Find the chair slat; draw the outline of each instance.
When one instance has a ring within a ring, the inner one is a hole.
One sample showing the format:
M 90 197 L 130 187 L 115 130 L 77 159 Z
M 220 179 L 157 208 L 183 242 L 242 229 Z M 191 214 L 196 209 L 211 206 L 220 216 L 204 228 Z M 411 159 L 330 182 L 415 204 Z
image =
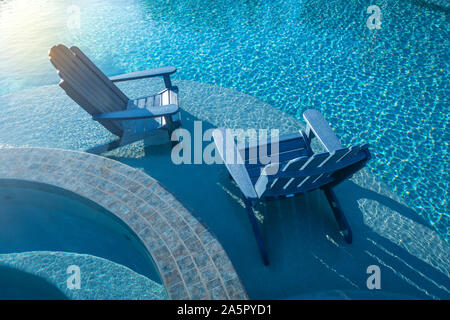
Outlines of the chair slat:
M 315 168 L 323 162 L 329 155 L 328 153 L 323 153 L 314 155 L 308 159 L 299 160 L 302 161 L 302 166 L 296 165 L 287 166 L 281 171 L 286 172 L 294 172 L 303 171 L 307 172 L 308 169 Z M 295 178 L 279 178 L 271 185 L 271 189 L 278 189 L 282 188 L 285 190 L 291 189 L 295 189 L 297 185 L 301 185 L 308 178 L 302 177 L 297 177 Z
M 320 176 L 322 176 L 322 174 L 317 174 L 308 177 L 302 180 L 302 182 L 295 187 L 302 191 L 300 192 L 306 192 L 310 190 L 314 189 L 318 187 L 317 181 Z
M 103 109 L 96 113 L 124 110 L 125 103 L 117 96 L 113 90 L 106 85 L 104 81 L 103 81 L 71 51 L 63 46 L 51 50 L 51 61 L 60 72 L 61 77 L 69 81 L 73 81 L 72 87 L 82 93 L 90 96 L 90 99 L 96 100 L 96 105 Z
M 178 95 L 175 91 L 168 89 L 170 95 L 169 98 L 169 103 L 172 104 L 178 104 Z
M 155 99 L 155 95 L 154 95 L 147 97 L 146 106 L 147 109 L 149 109 L 154 106 Z
M 350 147 L 348 152 L 342 157 L 337 161 L 339 162 L 344 162 L 349 160 L 356 154 L 361 150 L 361 146 L 359 145 L 354 145 Z
M 97 99 L 97 104 L 103 108 L 102 110 L 115 111 L 123 110 L 125 103 L 117 97 L 113 91 L 106 87 L 104 83 L 84 65 L 74 57 L 72 53 L 67 52 L 65 56 L 70 62 L 66 61 L 66 72 L 76 79 L 80 87 L 80 92 L 94 92 L 90 99 Z
M 155 94 L 154 105 L 152 106 L 158 107 L 156 106 L 160 106 L 162 105 L 161 102 L 161 94 L 157 94 L 156 96 Z
M 349 149 L 347 148 L 342 148 L 344 149 L 339 149 L 332 152 L 328 158 L 321 164 L 321 167 L 325 169 L 330 167 L 334 165 L 339 159 L 347 153 L 348 153 Z
M 260 176 L 262 171 L 262 170 L 268 165 L 259 163 L 257 164 L 253 164 L 245 163 L 245 165 L 249 174 L 250 178 L 254 178 L 257 180 L 259 176 Z M 280 157 L 278 163 L 280 170 L 290 161 L 293 160 L 292 156 L 286 157 L 286 159 L 283 155 L 280 160 Z
M 329 172 L 322 174 L 314 181 L 317 185 L 322 186 L 332 181 L 332 174 L 335 172 Z
M 140 98 L 142 99 L 138 99 L 137 103 L 137 107 L 141 109 L 145 108 L 146 104 L 146 99 L 144 98 Z
M 97 112 L 95 106 L 91 104 L 91 102 L 87 100 L 85 96 L 80 94 L 80 93 L 72 88 L 68 82 L 62 79 L 61 80 L 59 84 L 59 85 L 66 93 L 73 100 L 78 104 L 84 108 L 88 113 L 93 113 Z
M 138 107 L 138 101 L 136 100 L 130 100 L 127 106 L 127 110 L 131 110 L 139 108 Z
M 162 92 L 160 96 L 161 96 L 161 105 L 165 105 L 169 104 L 170 101 L 169 96 L 169 92 L 170 91 L 166 90 Z
M 324 153 L 315 154 L 309 158 L 309 159 L 304 166 L 304 167 L 301 168 L 302 171 L 305 171 L 306 174 L 308 170 L 317 168 L 317 167 L 325 161 L 330 155 L 328 152 L 324 152 Z
M 309 158 L 305 157 L 300 157 L 290 161 L 282 168 L 279 169 L 284 172 L 288 172 L 290 171 L 292 172 L 297 171 L 307 162 Z M 293 178 L 276 178 L 270 186 L 269 188 L 272 190 L 280 190 L 285 187 L 292 183 Z
M 122 100 L 126 104 L 129 99 L 108 77 L 89 59 L 78 47 L 74 46 L 73 46 L 69 49 L 76 54 L 75 55 L 97 75 L 103 82 L 109 88 L 116 94 L 118 98 Z
M 144 122 L 144 130 L 149 131 L 153 129 L 151 128 L 155 126 L 155 120 L 153 119 L 146 119 L 148 120 L 143 120 Z M 146 98 L 146 103 L 145 108 L 149 109 L 149 110 L 154 106 L 155 98 L 158 95 L 153 95 Z
M 303 136 L 298 133 L 283 135 L 279 137 L 278 149 L 278 153 L 290 152 L 296 155 L 289 158 L 292 159 L 307 154 L 307 143 L 304 141 Z M 244 147 L 239 150 L 247 163 L 255 158 L 251 155 L 256 155 L 256 157 L 259 157 L 259 149 L 264 147 L 268 149 L 265 153 L 269 155 L 272 154 L 272 146 L 270 137 L 268 137 L 268 143 L 261 144 L 257 141 L 244 142 Z M 286 161 L 286 155 L 285 158 Z
M 103 100 L 101 95 L 97 95 L 95 91 L 92 86 L 85 87 L 85 81 L 82 79 L 73 78 L 77 75 L 67 73 L 63 70 L 59 70 L 58 75 L 75 91 L 80 95 L 83 95 L 90 103 L 94 108 L 94 112 L 90 113 L 92 115 L 105 112 L 115 111 Z M 80 106 L 84 108 L 83 104 Z
M 259 167 L 263 166 L 269 163 L 269 162 L 286 163 L 291 160 L 296 158 L 305 156 L 309 156 L 309 155 L 306 151 L 306 149 L 300 150 L 296 149 L 298 150 L 294 150 L 283 152 L 284 153 L 273 154 L 269 153 L 269 154 L 263 157 L 254 158 L 252 159 L 248 159 L 245 163 L 248 168 L 253 168 L 254 166 Z

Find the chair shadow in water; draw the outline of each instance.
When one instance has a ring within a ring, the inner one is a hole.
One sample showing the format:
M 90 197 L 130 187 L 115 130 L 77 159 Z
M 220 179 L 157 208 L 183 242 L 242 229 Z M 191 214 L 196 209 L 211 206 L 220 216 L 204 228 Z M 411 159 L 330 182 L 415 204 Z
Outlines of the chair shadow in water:
M 381 298 L 392 297 L 405 298 L 446 299 L 450 298 L 449 257 L 449 246 L 427 222 L 410 208 L 403 204 L 391 194 L 369 174 L 366 169 L 336 188 L 336 193 L 353 231 L 353 244 L 347 245 L 339 233 L 332 212 L 322 191 L 315 191 L 309 194 L 279 201 L 269 202 L 261 208 L 264 213 L 264 232 L 272 258 L 277 263 L 282 261 L 280 268 L 294 263 L 297 255 L 309 256 L 298 268 L 312 276 L 316 273 L 316 279 L 322 277 L 321 282 L 328 282 L 328 288 L 340 291 L 338 298 Z M 371 275 L 366 272 L 369 265 L 376 265 L 380 267 L 381 275 L 381 289 L 372 291 L 367 289 L 366 280 Z M 311 291 L 328 291 L 324 286 L 314 284 Z

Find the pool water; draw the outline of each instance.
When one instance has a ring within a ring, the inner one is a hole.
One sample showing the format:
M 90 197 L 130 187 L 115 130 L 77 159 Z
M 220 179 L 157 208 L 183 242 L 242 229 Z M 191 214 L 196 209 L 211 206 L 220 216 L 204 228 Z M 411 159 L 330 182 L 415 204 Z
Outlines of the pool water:
M 65 300 L 67 297 L 42 278 L 37 277 L 30 274 L 13 269 L 0 266 L 0 288 L 2 289 L 0 292 L 0 300 Z
M 92 278 L 104 278 L 108 273 L 98 266 L 108 266 L 107 261 L 111 261 L 109 268 L 113 268 L 115 264 L 126 267 L 143 276 L 157 283 L 162 283 L 158 272 L 150 256 L 144 246 L 124 223 L 101 207 L 66 191 L 45 185 L 5 180 L 0 180 L 0 268 L 3 262 L 10 260 L 9 254 L 13 255 L 18 253 L 37 252 L 33 256 L 38 257 L 38 252 L 48 252 L 45 265 L 55 269 L 49 271 L 49 274 L 62 274 L 65 278 L 67 265 L 84 265 L 80 269 Z M 36 258 L 25 264 L 29 273 L 42 271 L 44 267 L 39 265 L 43 259 Z M 20 267 L 20 259 L 27 260 L 19 256 L 11 260 Z M 56 263 L 58 257 L 64 254 L 66 258 Z M 99 263 L 96 257 L 102 258 L 104 262 Z M 105 279 L 105 284 L 116 279 Z M 0 281 L 1 288 L 5 281 Z M 0 279 L 6 278 L 3 273 Z M 68 255 L 73 252 L 78 255 Z M 80 258 L 80 254 L 85 255 Z
M 448 197 L 449 129 L 449 9 L 443 5 L 427 5 L 431 1 L 399 0 L 306 0 L 242 1 L 144 0 L 78 1 L 80 28 L 76 28 L 76 10 L 72 1 L 40 0 L 35 1 L 18 0 L 0 2 L 0 95 L 45 84 L 56 83 L 58 78 L 47 57 L 48 48 L 57 43 L 78 46 L 109 75 L 169 64 L 178 66 L 176 77 L 228 87 L 254 96 L 300 119 L 303 110 L 316 107 L 332 124 L 344 143 L 371 142 L 374 158 L 369 165 L 372 172 L 388 185 L 421 215 L 428 219 L 444 238 L 448 239 L 450 222 Z M 382 29 L 368 29 L 366 8 L 374 4 L 382 9 Z

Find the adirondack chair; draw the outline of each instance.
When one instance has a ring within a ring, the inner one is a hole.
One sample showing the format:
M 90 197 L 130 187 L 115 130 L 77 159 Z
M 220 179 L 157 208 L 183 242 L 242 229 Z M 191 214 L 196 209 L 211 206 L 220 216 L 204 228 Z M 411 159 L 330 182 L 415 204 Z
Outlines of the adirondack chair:
M 176 72 L 176 67 L 164 67 L 116 76 L 109 78 L 89 60 L 85 54 L 77 47 L 68 48 L 60 43 L 49 50 L 50 61 L 55 67 L 61 79 L 59 86 L 65 90 L 66 94 L 91 115 L 93 120 L 97 121 L 112 133 L 120 137 L 120 143 L 115 146 L 127 144 L 146 137 L 149 133 L 159 129 L 167 130 L 170 138 L 171 133 L 181 124 L 178 103 L 178 88 L 172 85 L 170 75 Z M 113 83 L 123 81 L 154 77 L 163 77 L 166 88 L 159 93 L 134 99 L 130 99 Z
M 316 110 L 307 110 L 302 114 L 307 124 L 305 131 L 280 136 L 278 141 L 269 141 L 265 144 L 259 144 L 255 142 L 236 143 L 235 139 L 228 139 L 226 129 L 222 128 L 214 130 L 213 135 L 216 148 L 227 168 L 231 177 L 240 189 L 243 195 L 246 208 L 264 264 L 269 265 L 268 254 L 263 241 L 254 212 L 254 207 L 259 201 L 283 198 L 305 193 L 319 188 L 323 190 L 338 224 L 341 234 L 348 243 L 352 243 L 352 232 L 350 226 L 341 209 L 333 188 L 362 168 L 371 156 L 367 144 L 348 147 L 343 147 L 320 112 Z M 276 142 L 278 147 L 278 162 L 264 165 L 254 157 L 259 157 L 259 148 L 266 147 L 268 151 L 260 153 L 269 155 Z M 311 148 L 311 141 L 314 137 L 318 139 L 326 151 L 319 153 L 314 153 Z

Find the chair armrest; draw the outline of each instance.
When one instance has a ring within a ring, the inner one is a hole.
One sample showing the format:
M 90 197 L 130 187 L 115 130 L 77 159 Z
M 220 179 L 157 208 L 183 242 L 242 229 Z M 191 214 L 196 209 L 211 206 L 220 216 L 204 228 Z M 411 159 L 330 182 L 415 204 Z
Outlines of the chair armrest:
M 303 117 L 307 124 L 306 133 L 309 139 L 316 136 L 328 152 L 332 152 L 339 149 L 342 149 L 343 147 L 334 133 L 332 129 L 321 113 L 318 111 L 313 109 L 309 109 L 303 113 Z
M 133 120 L 151 118 L 172 115 L 179 111 L 178 105 L 170 104 L 171 105 L 166 105 L 158 107 L 152 107 L 152 110 L 146 109 L 135 109 L 104 113 L 95 115 L 92 116 L 93 120 L 99 121 L 100 120 Z
M 225 128 L 214 129 L 212 134 L 216 148 L 225 164 L 231 176 L 237 184 L 246 199 L 253 200 L 259 199 L 257 195 L 240 153 L 234 141 L 233 137 L 227 137 Z M 231 159 L 226 159 L 230 157 L 231 155 Z
M 170 75 L 175 73 L 177 71 L 176 67 L 172 66 L 168 66 L 166 67 L 162 67 L 141 71 L 125 74 L 115 76 L 108 78 L 113 82 L 117 82 L 133 80 L 162 76 L 164 80 L 166 88 L 171 88 L 172 86 L 170 78 Z
M 146 78 L 159 76 L 170 75 L 176 72 L 177 71 L 176 67 L 172 66 L 167 66 L 169 67 L 163 67 L 152 69 L 124 74 L 115 76 L 109 78 L 112 82 L 116 82 L 133 80 Z

